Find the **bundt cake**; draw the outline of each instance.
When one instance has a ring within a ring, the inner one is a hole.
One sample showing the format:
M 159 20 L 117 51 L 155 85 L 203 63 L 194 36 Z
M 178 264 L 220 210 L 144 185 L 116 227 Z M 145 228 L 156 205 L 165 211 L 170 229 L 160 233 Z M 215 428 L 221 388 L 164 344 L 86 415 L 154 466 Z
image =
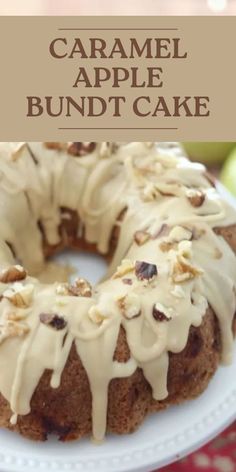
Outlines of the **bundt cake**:
M 236 212 L 219 194 L 203 165 L 189 162 L 177 145 L 164 143 L 42 143 L 0 143 L 0 425 L 36 440 L 45 440 L 49 433 L 56 433 L 62 440 L 75 439 L 90 435 L 99 442 L 107 432 L 125 434 L 134 431 L 148 414 L 197 396 L 205 389 L 220 363 L 231 363 L 233 342 L 233 323 L 236 307 Z M 47 257 L 67 246 L 71 248 L 97 251 L 109 259 L 108 273 L 102 282 L 93 287 L 87 280 L 79 278 L 72 282 L 41 283 L 38 276 L 45 267 Z

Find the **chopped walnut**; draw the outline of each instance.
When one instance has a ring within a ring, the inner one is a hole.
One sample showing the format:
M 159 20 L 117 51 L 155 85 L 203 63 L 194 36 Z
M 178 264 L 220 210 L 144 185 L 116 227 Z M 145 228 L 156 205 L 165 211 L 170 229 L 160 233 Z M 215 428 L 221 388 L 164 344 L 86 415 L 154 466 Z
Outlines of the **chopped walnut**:
M 70 286 L 70 290 L 73 295 L 85 297 L 91 297 L 92 295 L 92 288 L 90 284 L 87 280 L 82 278 L 79 278 L 75 280 L 74 284 Z
M 30 328 L 29 327 L 26 323 L 21 323 L 17 321 L 11 320 L 7 320 L 2 324 L 0 324 L 0 343 L 4 341 L 6 339 L 10 337 L 21 336 L 23 336 L 28 333 Z
M 172 308 L 168 308 L 163 305 L 160 303 L 155 303 L 152 310 L 152 315 L 155 320 L 160 322 L 165 321 L 170 321 L 172 318 L 173 309 Z
M 26 279 L 27 273 L 23 267 L 19 265 L 14 265 L 2 270 L 0 273 L 0 282 L 3 283 L 10 283 Z
M 82 157 L 93 152 L 94 151 L 96 147 L 96 143 L 94 142 L 73 142 L 68 148 L 68 153 L 76 157 Z
M 55 313 L 42 313 L 39 315 L 40 321 L 41 323 L 52 328 L 56 330 L 63 330 L 67 325 L 67 321 L 61 316 Z
M 79 278 L 75 280 L 74 284 L 70 284 L 66 283 L 60 284 L 56 287 L 56 293 L 59 295 L 68 296 L 87 297 L 91 297 L 92 295 L 92 288 L 90 284 L 86 279 Z
M 54 150 L 63 151 L 67 150 L 68 144 L 69 143 L 61 142 L 45 142 L 44 145 L 47 149 Z
M 174 264 L 173 265 L 171 272 L 171 278 L 173 283 L 182 283 L 190 280 L 203 274 L 204 272 L 200 269 L 196 267 L 195 267 L 182 256 L 178 254 L 177 255 L 176 260 Z
M 124 278 L 123 277 L 122 282 L 127 285 L 132 285 L 133 283 L 132 279 L 128 278 Z
M 7 316 L 7 320 L 16 321 L 20 321 L 26 318 L 26 314 L 21 312 L 22 313 L 16 312 L 18 313 L 14 312 L 10 312 Z
M 219 248 L 215 248 L 214 251 L 214 258 L 217 259 L 221 259 L 223 255 Z
M 187 197 L 191 205 L 196 208 L 202 206 L 205 200 L 205 195 L 201 190 L 195 189 L 187 189 L 186 194 Z
M 134 269 L 134 264 L 131 260 L 127 259 L 123 259 L 121 263 L 117 268 L 116 272 L 114 273 L 113 278 L 117 278 L 121 277 L 126 274 L 133 271 Z
M 170 231 L 169 236 L 170 240 L 174 241 L 175 242 L 180 242 L 184 240 L 191 240 L 193 237 L 193 232 L 188 228 L 183 226 L 177 225 Z
M 154 278 L 158 274 L 157 267 L 155 264 L 153 264 L 143 261 L 136 261 L 135 264 L 135 273 L 136 277 L 140 280 L 150 280 Z
M 172 241 L 162 241 L 159 245 L 160 248 L 162 252 L 167 252 L 174 248 L 175 243 Z
M 141 314 L 141 304 L 140 299 L 137 294 L 134 293 L 130 293 L 118 299 L 117 302 L 119 309 L 120 309 L 123 316 L 128 319 L 138 318 Z
M 159 246 L 160 248 L 163 252 L 167 252 L 171 249 L 175 247 L 176 244 L 182 241 L 190 241 L 193 237 L 193 233 L 190 229 L 180 226 L 175 226 L 170 232 L 168 238 L 161 242 Z
M 146 231 L 139 230 L 135 232 L 134 237 L 135 242 L 140 246 L 144 244 L 151 238 L 150 234 Z
M 34 286 L 33 284 L 29 284 L 24 286 L 23 284 L 16 282 L 13 287 L 12 287 L 8 289 L 3 292 L 2 296 L 7 299 L 14 305 L 19 308 L 26 308 L 30 306 L 33 298 Z

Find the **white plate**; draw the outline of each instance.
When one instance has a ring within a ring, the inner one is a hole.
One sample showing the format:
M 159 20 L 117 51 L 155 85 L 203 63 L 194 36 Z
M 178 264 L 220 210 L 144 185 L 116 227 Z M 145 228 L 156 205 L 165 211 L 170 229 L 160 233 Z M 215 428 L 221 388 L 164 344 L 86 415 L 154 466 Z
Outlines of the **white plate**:
M 99 472 L 148 472 L 172 462 L 192 452 L 214 437 L 236 418 L 236 348 L 235 350 L 234 362 L 230 367 L 219 368 L 206 391 L 198 398 L 179 406 L 172 407 L 165 411 L 149 416 L 137 432 L 131 435 L 119 436 L 108 436 L 102 445 L 96 446 L 88 440 L 83 440 L 78 442 L 62 443 L 53 438 L 45 443 L 35 443 L 24 439 L 18 435 L 4 430 L 0 430 L 0 472 L 60 472 L 64 471 Z M 68 251 L 56 258 L 68 262 L 79 268 L 79 273 L 96 283 L 105 271 L 105 264 L 101 257 L 81 254 L 76 256 Z

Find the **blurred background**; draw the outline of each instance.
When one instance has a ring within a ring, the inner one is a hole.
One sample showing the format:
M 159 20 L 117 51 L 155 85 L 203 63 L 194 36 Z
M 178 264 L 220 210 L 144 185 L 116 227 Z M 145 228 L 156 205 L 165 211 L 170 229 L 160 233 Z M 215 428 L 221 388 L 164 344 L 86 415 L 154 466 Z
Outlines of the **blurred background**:
M 0 15 L 96 15 L 214 15 L 232 15 L 236 14 L 236 0 L 144 0 L 119 0 L 117 1 L 107 0 L 18 0 L 1 0 L 0 5 Z
M 206 165 L 210 172 L 212 172 L 226 187 L 236 198 L 236 142 L 186 142 L 182 144 L 187 154 L 192 160 L 202 162 Z

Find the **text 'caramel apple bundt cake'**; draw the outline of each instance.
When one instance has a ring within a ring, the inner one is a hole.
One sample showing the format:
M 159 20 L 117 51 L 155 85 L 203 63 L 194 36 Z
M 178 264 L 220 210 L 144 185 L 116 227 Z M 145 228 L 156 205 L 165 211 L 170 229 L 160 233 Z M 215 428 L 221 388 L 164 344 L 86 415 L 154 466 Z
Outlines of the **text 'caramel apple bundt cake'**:
M 231 363 L 233 343 L 233 322 L 236 306 L 236 212 L 218 193 L 202 165 L 188 162 L 177 145 L 146 143 L 0 143 L 0 426 L 14 430 L 29 438 L 43 440 L 52 432 L 66 440 L 91 435 L 100 441 L 106 432 L 129 433 L 139 426 L 146 414 L 197 396 L 204 390 L 220 362 Z M 105 280 L 93 287 L 84 278 L 72 283 L 43 284 L 36 276 L 45 268 L 45 257 L 66 246 L 73 248 L 87 248 L 109 256 L 110 263 Z

